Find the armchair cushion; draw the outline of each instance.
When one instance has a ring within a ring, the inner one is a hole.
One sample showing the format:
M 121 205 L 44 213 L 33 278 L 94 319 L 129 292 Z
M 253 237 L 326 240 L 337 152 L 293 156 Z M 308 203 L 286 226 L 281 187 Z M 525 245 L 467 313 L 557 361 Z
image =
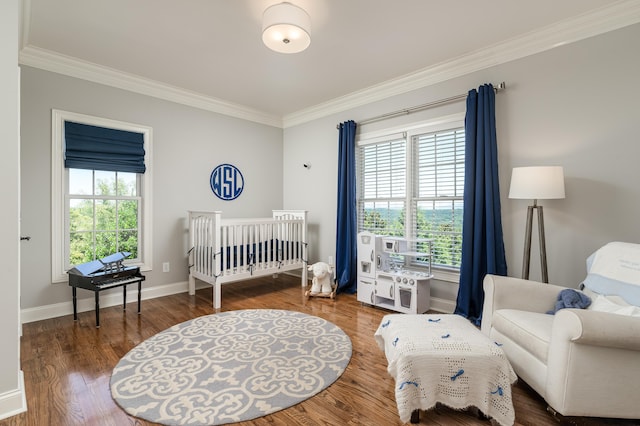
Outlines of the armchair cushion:
M 551 328 L 554 318 L 553 316 L 547 314 L 511 309 L 502 309 L 494 312 L 493 323 L 494 327 L 502 334 L 532 354 L 546 365 L 547 359 L 549 343 L 551 339 Z

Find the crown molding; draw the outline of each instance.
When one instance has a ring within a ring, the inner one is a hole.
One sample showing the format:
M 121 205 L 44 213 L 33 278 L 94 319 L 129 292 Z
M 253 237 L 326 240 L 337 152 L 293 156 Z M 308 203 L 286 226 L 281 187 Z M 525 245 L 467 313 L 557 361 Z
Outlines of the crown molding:
M 282 128 L 282 121 L 281 117 L 268 114 L 264 112 L 241 105 L 210 97 L 194 92 L 109 68 L 43 49 L 28 45 L 19 52 L 19 64 L 41 69 L 109 86 L 213 112 L 275 127 Z
M 31 0 L 21 0 L 21 7 L 19 13 L 19 51 L 26 45 L 29 36 L 31 19 Z
M 346 95 L 284 116 L 283 121 L 284 128 L 290 127 L 351 109 L 442 82 L 490 67 L 508 62 L 631 25 L 640 22 L 640 0 L 624 0 L 588 13 L 571 18 L 543 28 L 435 65 Z
M 281 117 L 244 106 L 140 77 L 29 45 L 28 34 L 30 19 L 30 0 L 24 0 L 22 22 L 22 43 L 26 43 L 19 53 L 19 64 L 62 74 L 217 113 L 280 128 L 287 128 L 415 90 L 423 88 L 490 67 L 508 62 L 611 31 L 640 22 L 640 0 L 623 0 L 585 14 L 577 16 L 520 36 L 405 75 Z

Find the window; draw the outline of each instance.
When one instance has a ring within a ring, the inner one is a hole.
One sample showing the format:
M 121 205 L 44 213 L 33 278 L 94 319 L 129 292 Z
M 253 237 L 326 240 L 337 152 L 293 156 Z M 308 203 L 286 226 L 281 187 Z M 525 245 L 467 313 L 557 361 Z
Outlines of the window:
M 143 126 L 61 111 L 53 110 L 52 217 L 52 282 L 66 281 L 66 271 L 75 265 L 97 259 L 118 251 L 124 251 L 132 253 L 126 261 L 148 271 L 151 264 L 151 164 L 151 129 Z M 142 134 L 144 141 L 144 160 L 147 172 L 115 171 L 71 167 L 65 169 L 65 128 L 70 122 L 107 129 Z
M 78 169 L 67 169 L 68 190 L 66 202 L 69 243 L 68 267 L 104 257 L 110 254 L 123 251 L 131 253 L 130 260 L 139 262 L 140 244 L 139 234 L 140 212 L 140 175 L 135 173 Z
M 459 270 L 461 258 L 465 147 L 465 140 L 463 116 L 457 114 L 437 121 L 410 126 L 405 129 L 393 129 L 396 133 L 390 131 L 360 135 L 358 142 L 358 231 L 366 230 L 382 235 L 402 236 L 408 238 L 428 238 L 433 240 L 433 267 L 443 270 Z M 421 259 L 413 260 L 420 265 Z

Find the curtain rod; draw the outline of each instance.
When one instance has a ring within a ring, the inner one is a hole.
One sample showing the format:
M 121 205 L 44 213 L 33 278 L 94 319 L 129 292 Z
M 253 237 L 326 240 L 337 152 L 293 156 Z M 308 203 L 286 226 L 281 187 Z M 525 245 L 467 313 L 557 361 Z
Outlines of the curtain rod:
M 424 104 L 400 110 L 395 111 L 370 118 L 357 122 L 358 125 L 362 125 L 403 115 L 407 115 L 411 113 L 420 111 L 452 102 L 464 99 L 466 98 L 468 94 L 462 94 L 458 95 Z M 494 90 L 496 93 L 507 88 L 504 81 L 494 86 Z M 339 124 L 335 126 L 338 130 L 340 126 Z

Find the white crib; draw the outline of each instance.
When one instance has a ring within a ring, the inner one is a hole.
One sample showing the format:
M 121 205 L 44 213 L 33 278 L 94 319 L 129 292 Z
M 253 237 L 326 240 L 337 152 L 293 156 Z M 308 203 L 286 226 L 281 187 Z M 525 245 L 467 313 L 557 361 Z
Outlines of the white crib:
M 198 279 L 214 286 L 213 307 L 218 310 L 221 306 L 221 285 L 228 283 L 294 270 L 301 269 L 301 286 L 307 286 L 307 212 L 302 210 L 274 210 L 271 218 L 257 218 L 223 219 L 220 211 L 209 212 L 189 211 L 189 294 L 195 294 L 195 280 Z

